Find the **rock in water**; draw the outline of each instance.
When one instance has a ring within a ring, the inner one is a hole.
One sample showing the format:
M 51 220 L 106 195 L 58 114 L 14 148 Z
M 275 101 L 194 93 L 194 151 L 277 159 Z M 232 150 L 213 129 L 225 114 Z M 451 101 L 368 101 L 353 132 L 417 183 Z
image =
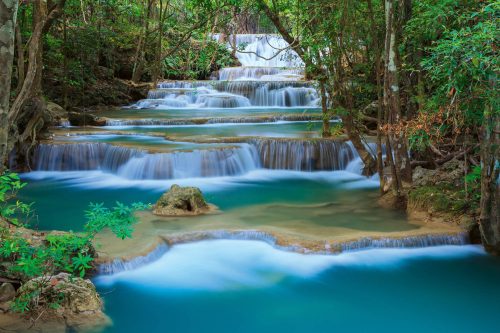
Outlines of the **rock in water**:
M 153 211 L 154 215 L 165 216 L 200 215 L 206 213 L 210 210 L 210 206 L 206 202 L 202 194 L 201 190 L 195 187 L 183 187 L 173 184 L 170 190 L 163 194 L 161 198 L 157 202 L 154 207 Z

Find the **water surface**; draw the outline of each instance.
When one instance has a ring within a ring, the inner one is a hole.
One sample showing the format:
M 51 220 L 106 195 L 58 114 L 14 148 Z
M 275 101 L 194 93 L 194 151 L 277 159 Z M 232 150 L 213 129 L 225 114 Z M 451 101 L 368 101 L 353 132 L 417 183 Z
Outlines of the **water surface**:
M 317 333 L 338 332 L 406 332 L 410 333 L 429 332 L 494 332 L 497 326 L 497 301 L 500 296 L 500 259 L 487 256 L 480 248 L 473 246 L 454 246 L 407 250 L 374 250 L 331 256 L 304 255 L 280 252 L 263 243 L 251 241 L 210 241 L 176 246 L 159 261 L 137 270 L 99 279 L 97 283 L 106 303 L 107 311 L 115 325 L 104 332 L 249 332 L 313 332 Z

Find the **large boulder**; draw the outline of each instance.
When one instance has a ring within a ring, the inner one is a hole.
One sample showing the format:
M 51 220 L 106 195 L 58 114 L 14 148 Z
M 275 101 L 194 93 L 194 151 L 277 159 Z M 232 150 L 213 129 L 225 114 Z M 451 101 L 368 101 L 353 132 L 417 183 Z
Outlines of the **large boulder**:
M 97 116 L 84 110 L 80 112 L 71 112 L 68 114 L 68 118 L 72 126 L 105 126 L 107 121 L 103 118 Z
M 160 216 L 171 216 L 194 215 L 198 215 L 206 213 L 210 210 L 210 206 L 206 202 L 199 188 L 193 187 L 181 187 L 178 185 L 172 185 L 169 191 L 163 194 L 154 206 L 153 213 Z
M 91 313 L 96 314 L 101 313 L 103 303 L 98 294 L 94 286 L 90 280 L 74 277 L 67 273 L 60 273 L 54 276 L 46 277 L 46 276 L 35 278 L 23 284 L 19 290 L 19 294 L 29 294 L 33 292 L 38 293 L 39 291 L 41 295 L 49 298 L 53 295 L 63 295 L 62 300 L 57 310 L 61 315 L 73 315 L 81 313 Z
M 443 185 L 441 184 L 456 185 L 460 185 L 461 182 L 463 182 L 464 172 L 464 162 L 456 159 L 452 159 L 441 166 L 437 169 L 433 170 L 423 168 L 419 166 L 416 167 L 413 172 L 413 185 L 416 186 Z
M 59 329 L 43 330 L 41 331 L 58 331 L 66 326 L 65 331 L 69 328 L 75 331 L 84 331 L 95 328 L 109 325 L 110 319 L 102 312 L 103 303 L 93 284 L 90 280 L 72 276 L 66 273 L 60 273 L 53 276 L 46 276 L 38 277 L 28 281 L 19 288 L 18 295 L 35 295 L 36 299 L 36 306 L 43 304 L 48 307 L 45 309 L 35 309 L 40 312 L 41 325 L 52 325 Z M 11 325 L 20 327 L 24 324 L 23 320 L 15 320 Z M 58 305 L 55 307 L 49 306 L 49 303 L 56 301 Z
M 63 120 L 67 119 L 68 115 L 68 113 L 64 108 L 57 104 L 49 101 L 46 106 L 47 110 L 47 112 L 52 120 L 52 125 L 59 125 Z

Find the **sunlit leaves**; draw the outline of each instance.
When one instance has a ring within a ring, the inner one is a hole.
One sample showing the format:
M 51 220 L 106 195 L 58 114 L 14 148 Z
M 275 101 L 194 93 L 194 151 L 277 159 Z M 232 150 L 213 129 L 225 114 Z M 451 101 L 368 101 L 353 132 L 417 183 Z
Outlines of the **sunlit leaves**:
M 135 211 L 149 208 L 149 206 L 141 203 L 135 203 L 129 206 L 123 204 L 117 201 L 115 206 L 111 208 L 104 207 L 103 203 L 91 203 L 88 210 L 84 212 L 88 222 L 86 223 L 85 228 L 86 232 L 90 235 L 95 235 L 104 229 L 108 228 L 118 237 L 122 239 L 128 238 L 132 236 L 133 226 L 138 221 L 134 214 Z

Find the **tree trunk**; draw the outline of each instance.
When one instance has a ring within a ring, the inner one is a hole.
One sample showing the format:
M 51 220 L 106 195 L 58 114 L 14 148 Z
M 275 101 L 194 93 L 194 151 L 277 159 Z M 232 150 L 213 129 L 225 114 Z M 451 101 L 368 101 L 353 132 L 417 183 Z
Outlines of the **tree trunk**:
M 34 4 L 33 18 L 34 28 L 28 47 L 28 63 L 27 74 L 22 87 L 11 108 L 9 115 L 9 121 L 14 124 L 25 102 L 36 93 L 37 88 L 37 84 L 41 82 L 41 74 L 37 73 L 41 66 L 42 65 L 37 63 L 41 60 L 40 53 L 42 38 L 42 32 L 44 24 L 44 16 L 45 10 L 43 0 Z
M 381 49 L 379 41 L 377 37 L 377 28 L 372 0 L 367 0 L 367 4 L 369 12 L 372 37 L 372 47 L 374 51 L 375 72 L 377 92 L 377 153 L 376 157 L 377 167 L 377 171 L 379 175 L 380 183 L 380 192 L 383 196 L 385 192 L 385 178 L 384 171 L 383 150 L 382 139 L 383 115 L 383 102 L 381 78 L 382 71 L 381 58 Z
M 149 21 L 151 17 L 152 7 L 155 1 L 156 0 L 147 0 L 147 8 L 146 13 L 144 19 L 144 29 L 143 27 L 144 32 L 138 47 L 137 51 L 137 55 L 132 77 L 132 82 L 136 83 L 140 81 L 144 70 L 147 41 L 149 34 Z
M 159 10 L 158 23 L 158 37 L 155 64 L 152 77 L 152 81 L 154 82 L 155 86 L 160 78 L 161 73 L 162 69 L 162 49 L 163 27 L 163 0 L 159 0 L 159 4 L 160 6 Z
M 35 94 L 41 94 L 41 69 L 43 68 L 41 47 L 43 34 L 49 30 L 53 22 L 62 15 L 62 10 L 65 4 L 66 0 L 60 0 L 52 6 L 49 14 L 46 1 L 37 1 L 33 2 L 34 10 L 34 25 L 31 38 L 26 48 L 28 49 L 28 66 L 24 83 L 9 112 L 9 122 L 14 125 L 24 104 L 29 98 Z
M 327 94 L 324 80 L 320 80 L 319 82 L 320 88 L 321 103 L 322 111 L 322 137 L 326 138 L 331 136 L 330 125 L 330 116 L 328 112 L 327 98 Z
M 363 175 L 369 176 L 374 174 L 377 170 L 377 164 L 372 153 L 368 151 L 367 147 L 363 142 L 360 134 L 355 124 L 351 113 L 349 111 L 346 115 L 342 117 L 342 121 L 348 136 L 353 145 L 364 164 Z
M 393 171 L 393 185 L 398 197 L 402 197 L 403 182 L 411 183 L 412 175 L 409 155 L 407 147 L 406 138 L 402 125 L 400 96 L 399 73 L 398 40 L 397 32 L 399 31 L 398 22 L 396 15 L 397 11 L 395 7 L 399 0 L 385 0 L 386 35 L 385 40 L 385 60 L 384 83 L 384 105 L 386 114 L 387 122 L 389 126 L 387 135 L 389 144 L 392 149 L 387 151 L 387 155 L 394 152 L 394 159 L 388 159 L 394 163 L 390 167 Z
M 500 169 L 499 165 L 500 161 L 500 117 L 499 112 L 490 106 L 484 113 L 484 117 L 481 132 L 480 154 L 481 158 L 481 185 L 480 216 L 479 221 L 482 238 L 485 249 L 497 255 L 500 255 L 500 185 L 499 183 Z
M 16 38 L 17 60 L 17 83 L 16 92 L 20 91 L 24 82 L 25 76 L 25 55 L 24 48 L 21 31 L 20 22 L 17 22 L 16 27 L 16 33 L 15 40 Z
M 0 2 L 0 90 L 0 171 L 4 170 L 5 164 L 8 154 L 8 141 L 9 125 L 8 116 L 12 70 L 14 54 L 15 32 L 18 4 L 18 0 L 4 0 Z
M 32 2 L 33 10 L 33 30 L 29 43 L 26 47 L 28 50 L 28 65 L 25 79 L 23 85 L 10 109 L 8 116 L 8 120 L 11 134 L 8 141 L 8 150 L 12 149 L 15 145 L 19 160 L 28 165 L 28 159 L 30 150 L 36 142 L 38 134 L 45 124 L 45 103 L 42 96 L 42 80 L 43 58 L 42 49 L 43 35 L 48 32 L 52 24 L 62 13 L 66 0 L 59 0 L 58 2 L 50 1 L 50 12 L 48 8 L 47 1 L 36 1 Z

